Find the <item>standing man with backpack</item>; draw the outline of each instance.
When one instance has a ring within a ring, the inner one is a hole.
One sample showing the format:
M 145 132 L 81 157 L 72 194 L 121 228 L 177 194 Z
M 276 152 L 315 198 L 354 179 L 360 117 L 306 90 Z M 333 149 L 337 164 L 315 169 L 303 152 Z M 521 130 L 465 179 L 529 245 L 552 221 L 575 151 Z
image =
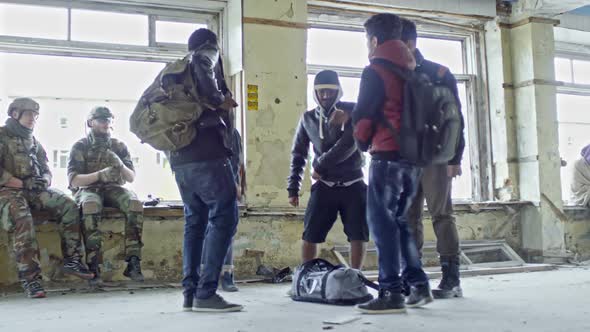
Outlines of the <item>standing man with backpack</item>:
M 461 161 L 465 145 L 463 131 L 464 125 L 458 93 L 457 82 L 453 74 L 445 66 L 426 60 L 417 48 L 417 34 L 416 25 L 410 20 L 402 19 L 402 40 L 412 52 L 416 60 L 416 73 L 426 75 L 435 84 L 448 87 L 455 97 L 461 121 L 461 131 L 455 155 L 448 163 L 430 165 L 423 169 L 421 177 L 417 179 L 418 183 L 417 193 L 408 213 L 408 222 L 416 240 L 417 247 L 421 257 L 424 240 L 422 216 L 425 199 L 429 211 L 432 217 L 432 221 L 437 241 L 437 251 L 439 255 L 442 269 L 442 279 L 438 287 L 432 290 L 434 298 L 445 298 L 462 297 L 462 291 L 459 278 L 460 252 L 459 239 L 453 211 L 451 196 L 453 178 L 461 175 Z
M 314 156 L 312 177 L 316 182 L 312 185 L 310 197 L 305 214 L 302 250 L 302 263 L 312 260 L 317 256 L 317 244 L 324 242 L 339 213 L 341 217 L 350 246 L 351 268 L 361 269 L 365 255 L 366 243 L 369 239 L 368 228 L 366 221 L 366 186 L 364 182 L 362 169 L 364 162 L 362 154 L 355 145 L 350 118 L 350 112 L 355 104 L 340 102 L 342 91 L 337 73 L 330 70 L 325 70 L 318 73 L 314 80 L 314 98 L 318 106 L 302 115 L 296 132 L 292 149 L 291 174 L 288 179 L 289 203 L 296 208 L 299 204 L 299 192 L 308 155 L 310 142 L 313 146 Z
M 194 124 L 197 133 L 191 144 L 170 153 L 170 161 L 184 205 L 185 221 L 183 252 L 183 277 L 184 299 L 183 310 L 191 310 L 205 312 L 226 312 L 243 310 L 241 305 L 229 303 L 216 293 L 219 278 L 223 263 L 238 223 L 237 191 L 230 159 L 232 153 L 230 140 L 233 128 L 232 108 L 237 106 L 224 80 L 216 34 L 209 29 L 199 29 L 192 33 L 188 41 L 188 48 L 191 53 L 190 65 L 200 102 L 208 106 Z M 201 258 L 204 249 L 206 254 Z
M 394 135 L 390 129 L 392 127 L 399 131 L 404 102 L 404 81 L 401 76 L 387 67 L 395 66 L 404 72 L 413 71 L 416 65 L 414 58 L 407 46 L 400 40 L 402 27 L 400 18 L 393 14 L 376 14 L 364 23 L 371 64 L 362 72 L 358 101 L 353 111 L 354 135 L 361 150 L 365 151 L 369 150 L 372 156 L 370 167 L 367 203 L 367 217 L 370 231 L 377 248 L 379 272 L 379 297 L 357 307 L 362 313 L 377 314 L 405 312 L 405 306 L 416 307 L 424 305 L 432 301 L 428 278 L 423 270 L 416 245 L 407 225 L 406 213 L 414 197 L 420 169 L 402 157 L 399 152 L 400 148 L 399 135 Z M 411 292 L 406 301 L 401 293 L 402 287 L 400 272 L 403 260 L 405 264 L 401 276 L 411 284 Z

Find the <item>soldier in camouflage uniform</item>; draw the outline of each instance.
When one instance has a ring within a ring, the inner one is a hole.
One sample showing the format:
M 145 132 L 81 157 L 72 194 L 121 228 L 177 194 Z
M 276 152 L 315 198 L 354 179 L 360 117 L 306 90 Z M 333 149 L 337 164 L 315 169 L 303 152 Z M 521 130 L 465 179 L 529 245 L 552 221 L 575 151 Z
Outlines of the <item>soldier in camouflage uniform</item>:
M 75 199 L 82 208 L 83 232 L 86 248 L 86 258 L 90 269 L 96 276 L 92 283 L 99 282 L 100 265 L 102 261 L 102 254 L 101 250 L 103 237 L 98 227 L 101 217 L 103 206 L 118 208 L 126 217 L 125 232 L 125 258 L 128 263 L 124 275 L 135 281 L 144 281 L 140 266 L 142 242 L 143 212 L 143 205 L 133 192 L 123 187 L 126 182 L 133 182 L 135 175 L 134 168 L 131 157 L 125 144 L 110 135 L 112 121 L 114 117 L 108 108 L 100 106 L 92 109 L 87 120 L 87 125 L 91 130 L 88 136 L 75 143 L 70 152 L 68 163 L 68 176 L 70 187 L 75 192 Z
M 0 223 L 5 230 L 13 235 L 12 239 L 17 264 L 18 276 L 28 297 L 33 298 L 45 297 L 45 292 L 41 284 L 39 252 L 31 210 L 46 210 L 56 217 L 59 224 L 59 231 L 61 238 L 61 246 L 64 259 L 64 273 L 72 274 L 85 279 L 91 279 L 95 276 L 81 263 L 83 248 L 81 241 L 79 210 L 74 201 L 59 190 L 49 188 L 52 176 L 48 167 L 46 151 L 32 134 L 39 114 L 39 104 L 30 98 L 17 98 L 9 105 L 6 125 L 0 128 Z

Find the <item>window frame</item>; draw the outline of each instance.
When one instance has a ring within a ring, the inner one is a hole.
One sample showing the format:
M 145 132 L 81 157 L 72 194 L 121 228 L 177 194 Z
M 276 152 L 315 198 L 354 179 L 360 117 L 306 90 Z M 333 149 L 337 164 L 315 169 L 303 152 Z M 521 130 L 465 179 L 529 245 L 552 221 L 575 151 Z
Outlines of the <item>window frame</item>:
M 0 35 L 0 51 L 6 52 L 48 55 L 87 57 L 93 57 L 107 59 L 164 62 L 175 60 L 185 55 L 187 51 L 186 44 L 166 43 L 156 43 L 156 21 L 166 21 L 201 24 L 205 25 L 220 36 L 222 10 L 214 11 L 206 8 L 200 9 L 185 9 L 161 8 L 154 6 L 99 3 L 76 0 L 69 1 L 63 0 L 24 0 L 22 1 L 0 1 L 3 4 L 10 4 L 45 7 L 64 8 L 68 10 L 68 33 L 66 39 L 48 39 Z M 72 9 L 89 10 L 127 14 L 146 15 L 148 22 L 147 46 L 96 42 L 73 41 L 71 38 L 72 34 L 72 26 L 71 13 Z
M 560 42 L 556 44 L 556 48 L 554 58 L 563 58 L 569 60 L 572 80 L 571 82 L 561 81 L 556 81 L 556 96 L 560 94 L 563 95 L 570 95 L 586 97 L 590 97 L 590 84 L 575 83 L 575 74 L 573 64 L 573 60 L 580 60 L 590 62 L 590 48 L 584 48 L 580 49 L 579 45 Z M 562 200 L 566 206 L 574 206 L 571 202 L 570 197 L 563 197 Z M 561 122 L 557 121 L 558 128 L 561 123 L 568 124 L 572 124 L 572 122 L 567 121 Z M 560 148 L 559 155 L 562 156 Z M 559 189 L 563 191 L 564 187 Z
M 470 148 L 472 198 L 463 198 L 453 199 L 453 203 L 462 203 L 484 201 L 493 199 L 491 153 L 491 136 L 487 90 L 487 78 L 485 74 L 485 65 L 483 34 L 478 30 L 469 30 L 461 31 L 445 26 L 427 25 L 421 30 L 419 25 L 418 36 L 427 38 L 460 41 L 462 45 L 465 74 L 454 74 L 458 83 L 465 83 L 467 105 L 462 105 L 464 110 L 471 109 L 471 113 L 463 111 L 465 123 L 468 127 L 469 136 L 466 140 L 467 144 L 478 148 Z M 362 25 L 343 21 L 323 21 L 321 15 L 311 12 L 309 20 L 309 29 L 327 29 L 356 32 L 364 32 Z M 321 65 L 307 63 L 307 75 L 314 75 L 325 69 L 333 70 L 343 77 L 360 78 L 363 68 Z
M 572 82 L 557 81 L 556 93 L 561 94 L 567 94 L 583 96 L 590 96 L 590 84 L 575 83 L 575 74 L 573 66 L 573 60 L 578 60 L 590 62 L 590 49 L 586 52 L 570 50 L 568 46 L 563 43 L 559 43 L 557 48 L 555 52 L 554 58 L 564 58 L 570 60 L 570 68 L 572 76 Z
M 167 21 L 200 24 L 204 24 L 218 35 L 220 45 L 225 45 L 225 37 L 222 33 L 222 25 L 226 9 L 225 5 L 217 7 L 204 2 L 202 7 L 179 7 L 159 5 L 142 5 L 107 3 L 100 3 L 82 0 L 28 0 L 10 1 L 0 0 L 0 4 L 13 4 L 17 5 L 62 8 L 68 9 L 68 33 L 66 39 L 50 39 L 0 35 L 0 53 L 25 54 L 47 56 L 77 57 L 110 60 L 128 60 L 142 62 L 155 62 L 163 64 L 184 57 L 187 53 L 187 44 L 167 43 L 156 43 L 155 21 Z M 71 9 L 92 10 L 117 13 L 146 15 L 148 20 L 148 34 L 146 38 L 149 42 L 147 46 L 76 41 L 71 40 Z M 65 98 L 61 96 L 29 96 L 38 99 L 53 99 L 96 100 L 93 98 Z M 57 155 L 53 155 L 53 168 L 60 168 L 61 149 L 56 149 Z M 128 102 L 131 100 L 119 99 L 109 99 L 110 102 Z M 14 98 L 19 96 L 7 96 L 2 97 Z M 164 156 L 164 163 L 168 162 Z

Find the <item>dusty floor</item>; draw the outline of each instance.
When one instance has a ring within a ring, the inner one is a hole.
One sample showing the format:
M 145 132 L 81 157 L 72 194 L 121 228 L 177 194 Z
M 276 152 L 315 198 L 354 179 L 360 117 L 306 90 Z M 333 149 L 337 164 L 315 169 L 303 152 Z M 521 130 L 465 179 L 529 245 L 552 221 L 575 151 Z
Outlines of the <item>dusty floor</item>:
M 228 299 L 246 305 L 246 311 L 240 313 L 220 314 L 181 313 L 181 295 L 179 289 L 164 289 L 136 291 L 132 294 L 128 291 L 110 292 L 90 294 L 67 294 L 53 293 L 45 300 L 28 300 L 17 294 L 0 298 L 0 331 L 46 331 L 123 331 L 127 332 L 146 331 L 239 331 L 243 332 L 264 331 L 415 331 L 474 331 L 478 332 L 489 331 L 590 331 L 590 268 L 561 268 L 554 271 L 464 278 L 463 286 L 466 297 L 462 299 L 436 301 L 426 308 L 409 310 L 407 314 L 397 315 L 373 316 L 362 315 L 360 320 L 344 325 L 334 326 L 330 329 L 323 321 L 328 318 L 359 316 L 352 307 L 341 307 L 295 302 L 284 296 L 288 285 L 243 285 L 239 293 L 224 294 Z

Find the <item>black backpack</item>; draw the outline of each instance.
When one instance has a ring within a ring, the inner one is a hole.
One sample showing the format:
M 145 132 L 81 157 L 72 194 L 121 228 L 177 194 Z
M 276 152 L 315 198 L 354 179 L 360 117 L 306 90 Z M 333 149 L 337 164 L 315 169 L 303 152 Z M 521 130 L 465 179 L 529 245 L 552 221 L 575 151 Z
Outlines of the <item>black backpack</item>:
M 400 129 L 396 130 L 383 114 L 382 122 L 390 131 L 399 144 L 401 157 L 415 165 L 422 167 L 434 164 L 441 164 L 446 163 L 454 157 L 458 146 L 462 129 L 461 118 L 455 96 L 448 87 L 435 84 L 425 75 L 418 74 L 413 71 L 402 68 L 386 60 L 378 59 L 373 59 L 371 63 L 380 65 L 389 70 L 404 80 L 403 101 L 403 108 L 401 116 Z

